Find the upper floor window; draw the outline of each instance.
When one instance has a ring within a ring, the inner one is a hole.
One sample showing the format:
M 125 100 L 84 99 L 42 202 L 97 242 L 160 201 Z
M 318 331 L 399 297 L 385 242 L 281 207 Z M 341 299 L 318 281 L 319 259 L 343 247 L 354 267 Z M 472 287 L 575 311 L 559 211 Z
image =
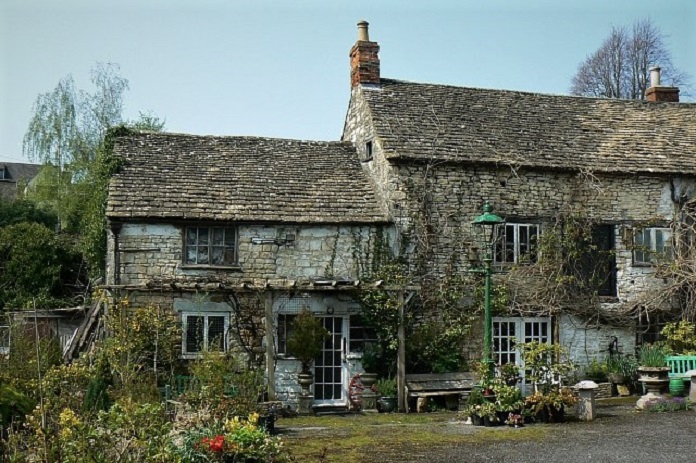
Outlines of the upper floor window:
M 653 264 L 660 259 L 670 258 L 673 256 L 672 235 L 670 228 L 658 227 L 651 227 L 635 230 L 633 236 L 633 256 L 634 264 Z
M 526 224 L 508 223 L 503 226 L 498 227 L 498 239 L 496 243 L 495 251 L 494 262 L 498 264 L 529 263 L 537 261 L 537 242 L 540 232 L 540 228 L 538 224 Z
M 221 266 L 237 265 L 237 232 L 236 228 L 228 227 L 187 227 L 185 241 L 185 264 Z
M 3 180 L 9 178 L 6 173 L 6 169 L 4 166 L 0 166 L 0 180 Z

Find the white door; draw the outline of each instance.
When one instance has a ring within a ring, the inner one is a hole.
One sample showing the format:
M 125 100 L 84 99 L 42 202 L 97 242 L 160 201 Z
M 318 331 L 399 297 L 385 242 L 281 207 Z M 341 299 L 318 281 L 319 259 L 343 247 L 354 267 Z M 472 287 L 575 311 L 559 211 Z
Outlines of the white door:
M 347 400 L 346 390 L 347 366 L 345 353 L 347 324 L 347 317 L 320 316 L 324 326 L 330 333 L 329 339 L 325 342 L 321 353 L 314 363 L 314 397 L 316 405 L 345 405 Z

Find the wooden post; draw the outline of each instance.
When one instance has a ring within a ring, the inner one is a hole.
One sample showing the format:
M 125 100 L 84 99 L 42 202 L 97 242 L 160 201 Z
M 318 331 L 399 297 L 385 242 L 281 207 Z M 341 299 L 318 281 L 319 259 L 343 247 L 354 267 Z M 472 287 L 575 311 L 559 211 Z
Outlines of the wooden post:
M 265 302 L 265 325 L 266 347 L 266 363 L 268 386 L 268 400 L 272 401 L 276 400 L 275 387 L 275 341 L 273 325 L 273 296 L 271 291 L 266 291 L 264 300 Z
M 397 366 L 397 385 L 398 393 L 397 397 L 398 405 L 398 410 L 401 412 L 407 412 L 408 408 L 407 399 L 405 391 L 405 375 L 406 371 L 405 362 L 406 355 L 405 340 L 404 294 L 403 290 L 397 290 L 398 314 L 398 326 L 397 335 L 398 343 Z

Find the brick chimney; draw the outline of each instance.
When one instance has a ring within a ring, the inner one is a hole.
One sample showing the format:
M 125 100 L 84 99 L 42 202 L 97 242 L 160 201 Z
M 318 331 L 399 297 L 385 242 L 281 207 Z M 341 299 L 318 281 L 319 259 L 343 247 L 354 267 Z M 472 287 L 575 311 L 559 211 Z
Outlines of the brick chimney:
M 650 70 L 650 75 L 651 87 L 646 89 L 645 96 L 646 100 L 650 102 L 679 102 L 679 87 L 668 87 L 660 85 L 660 67 L 652 67 Z
M 368 27 L 369 23 L 363 20 L 358 23 L 358 37 L 357 41 L 350 50 L 351 76 L 351 89 L 362 84 L 371 84 L 375 85 L 380 83 L 380 64 L 378 55 L 379 49 L 378 43 L 369 41 Z

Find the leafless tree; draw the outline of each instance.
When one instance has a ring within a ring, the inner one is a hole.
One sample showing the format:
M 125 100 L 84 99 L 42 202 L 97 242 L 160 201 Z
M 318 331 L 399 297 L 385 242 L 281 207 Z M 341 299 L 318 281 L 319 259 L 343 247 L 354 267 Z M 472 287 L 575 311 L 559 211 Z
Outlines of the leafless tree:
M 682 94 L 687 96 L 690 92 L 690 77 L 673 65 L 670 53 L 665 44 L 665 35 L 648 19 L 636 21 L 630 29 L 626 27 L 613 27 L 609 35 L 598 49 L 590 55 L 580 64 L 576 73 L 572 80 L 570 91 L 573 95 L 629 99 L 645 99 L 645 90 L 650 86 L 648 75 L 651 66 L 660 66 L 663 85 L 679 86 Z

